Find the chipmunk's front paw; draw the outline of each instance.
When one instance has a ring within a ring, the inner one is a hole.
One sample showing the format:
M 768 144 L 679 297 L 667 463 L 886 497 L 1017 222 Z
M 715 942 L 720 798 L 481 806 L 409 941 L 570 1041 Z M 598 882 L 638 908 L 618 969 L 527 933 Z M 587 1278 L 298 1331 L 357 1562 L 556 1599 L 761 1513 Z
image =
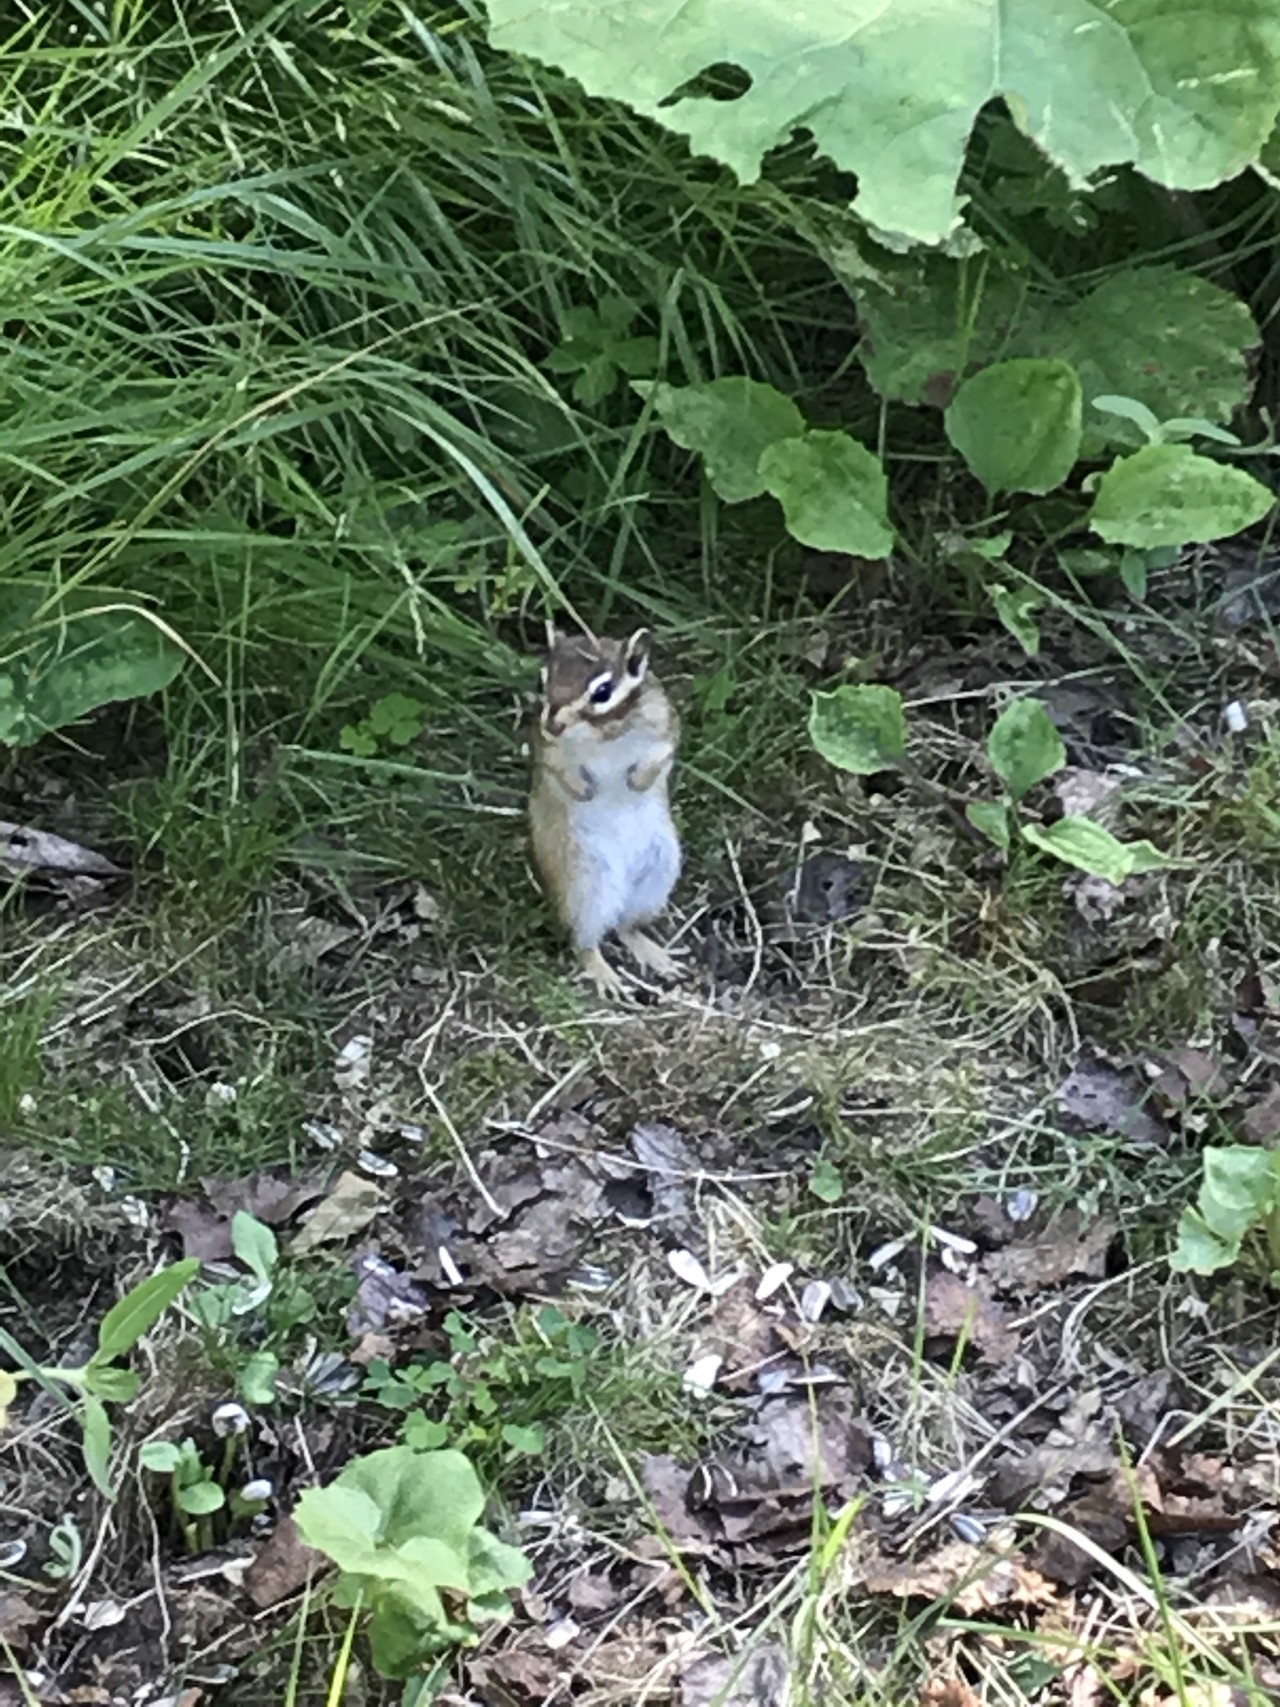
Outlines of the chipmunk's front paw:
M 661 980 L 667 982 L 676 982 L 685 975 L 685 969 L 673 955 L 641 930 L 627 930 L 618 932 L 619 939 L 641 968 Z
M 611 966 L 598 949 L 582 951 L 580 974 L 591 983 L 600 997 L 613 1001 L 626 1001 L 631 994 L 620 974 Z

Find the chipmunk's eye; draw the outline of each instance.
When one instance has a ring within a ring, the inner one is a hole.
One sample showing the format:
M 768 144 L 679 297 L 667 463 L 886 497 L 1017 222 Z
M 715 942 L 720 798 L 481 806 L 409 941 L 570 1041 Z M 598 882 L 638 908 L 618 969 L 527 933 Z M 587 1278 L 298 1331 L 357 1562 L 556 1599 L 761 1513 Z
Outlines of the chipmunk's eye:
M 598 683 L 591 691 L 589 697 L 592 704 L 601 705 L 607 704 L 613 694 L 613 682 L 610 677 Z

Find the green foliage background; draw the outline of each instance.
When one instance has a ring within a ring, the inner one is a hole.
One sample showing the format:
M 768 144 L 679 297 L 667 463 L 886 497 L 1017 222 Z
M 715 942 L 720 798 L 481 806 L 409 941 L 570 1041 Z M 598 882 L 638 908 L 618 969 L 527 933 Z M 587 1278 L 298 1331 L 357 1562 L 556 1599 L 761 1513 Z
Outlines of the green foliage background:
M 1275 299 L 1276 191 L 1251 171 L 1197 194 L 1170 193 L 1105 151 L 1090 165 L 1076 132 L 1051 138 L 1064 170 L 1041 155 L 977 81 L 939 89 L 974 135 L 931 168 L 941 184 L 954 163 L 963 222 L 938 250 L 909 249 L 849 212 L 863 143 L 836 146 L 821 124 L 793 135 L 785 101 L 733 156 L 744 182 L 649 119 L 590 99 L 559 71 L 489 46 L 484 15 L 467 4 L 417 12 L 387 3 L 168 8 L 137 2 L 32 19 L 5 47 L 0 83 L 14 125 L 0 261 L 6 411 L 0 435 L 0 719 L 20 743 L 102 701 L 157 689 L 183 664 L 183 694 L 254 691 L 260 723 L 330 747 L 391 686 L 432 706 L 492 705 L 527 674 L 520 657 L 541 613 L 566 603 L 603 626 L 622 608 L 686 630 L 744 610 L 735 556 L 795 562 L 794 542 L 881 555 L 894 540 L 917 573 L 949 573 L 901 497 L 951 458 L 940 413 L 964 375 L 1006 358 L 1079 373 L 1081 438 L 1065 391 L 1067 437 L 1022 482 L 1042 491 L 1078 451 L 1105 461 L 1144 442 L 1132 419 L 1093 407 L 1117 392 L 1154 412 L 1241 426 Z M 711 483 L 739 512 L 709 506 L 672 401 L 709 382 L 755 389 L 763 458 Z M 1206 185 L 1249 158 L 1271 122 L 1252 82 L 1231 126 L 1209 84 L 1175 98 L 1209 105 L 1163 175 Z M 1163 77 L 1184 51 L 1246 57 L 1262 79 L 1278 38 L 1272 0 L 1242 0 L 1209 44 L 1115 16 Z M 492 6 L 496 41 L 570 63 L 552 26 L 564 8 Z M 763 100 L 776 6 L 757 0 L 736 53 Z M 759 108 L 701 92 L 699 146 L 728 159 L 727 130 Z M 899 50 L 915 14 L 903 0 L 867 52 L 889 77 L 908 75 Z M 1024 570 L 1040 574 L 1064 521 L 1023 506 Z M 655 101 L 717 45 L 708 38 L 652 57 Z M 657 13 L 585 9 L 607 37 L 614 62 Z M 860 201 L 891 193 L 901 161 L 868 167 Z M 900 202 L 924 236 L 936 187 Z M 1074 81 L 1079 131 L 1106 91 Z M 970 433 L 962 447 L 990 485 L 1000 474 Z M 847 124 L 857 79 L 829 92 Z M 954 503 L 980 520 L 981 492 L 967 484 Z M 855 492 L 850 520 L 832 516 L 830 496 Z M 1258 399 L 1271 395 L 1271 356 L 1263 353 Z

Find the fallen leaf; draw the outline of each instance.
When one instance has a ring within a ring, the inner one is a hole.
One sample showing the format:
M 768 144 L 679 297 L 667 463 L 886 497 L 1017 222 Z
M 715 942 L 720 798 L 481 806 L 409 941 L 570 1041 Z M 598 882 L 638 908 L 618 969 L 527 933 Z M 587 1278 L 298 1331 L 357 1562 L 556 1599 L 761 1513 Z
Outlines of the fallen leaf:
M 986 1492 L 995 1503 L 1010 1511 L 1026 1505 L 1041 1511 L 1061 1504 L 1069 1495 L 1073 1482 L 1079 1477 L 1107 1478 L 1117 1466 L 1114 1429 L 1110 1416 L 1103 1412 L 1100 1392 L 1094 1388 L 1078 1395 L 1040 1444 L 1023 1453 L 1010 1452 L 995 1461 Z
M 428 1307 L 428 1296 L 406 1275 L 372 1250 L 359 1253 L 352 1265 L 357 1276 L 356 1299 L 347 1319 L 347 1331 L 354 1337 L 422 1318 Z
M 29 1630 L 42 1621 L 42 1615 L 30 1602 L 18 1594 L 0 1588 L 0 1638 L 16 1649 L 24 1649 L 30 1641 Z
M 657 1122 L 640 1124 L 633 1128 L 630 1138 L 632 1152 L 648 1177 L 653 1219 L 668 1233 L 681 1237 L 692 1223 L 687 1184 L 699 1172 L 697 1162 L 684 1136 L 672 1126 Z
M 1105 1274 L 1107 1252 L 1118 1231 L 1115 1222 L 1104 1216 L 1082 1231 L 1079 1212 L 1068 1209 L 1045 1230 L 1028 1238 L 1016 1240 L 983 1259 L 982 1269 L 995 1291 L 1025 1293 L 1059 1285 L 1076 1274 L 1098 1279 Z
M 164 1210 L 163 1225 L 182 1236 L 184 1257 L 195 1257 L 204 1262 L 227 1261 L 233 1254 L 231 1227 L 235 1213 L 242 1211 L 270 1226 L 280 1226 L 293 1217 L 299 1210 L 324 1194 L 324 1173 L 314 1169 L 293 1179 L 266 1171 L 236 1182 L 209 1178 L 202 1182 L 208 1203 L 192 1199 L 173 1199 Z
M 1051 786 L 1052 791 L 1062 805 L 1064 815 L 1093 818 L 1114 829 L 1115 803 L 1112 798 L 1120 787 L 1120 778 L 1077 766 L 1066 766 L 1054 775 Z
M 1226 1504 L 1225 1468 L 1219 1460 L 1194 1455 L 1184 1458 L 1176 1452 L 1157 1453 L 1138 1467 L 1114 1469 L 1110 1477 L 1061 1509 L 1061 1521 L 1086 1535 L 1106 1551 L 1115 1554 L 1138 1536 L 1136 1502 L 1141 1502 L 1143 1523 L 1152 1535 L 1162 1537 L 1196 1534 L 1227 1534 L 1240 1527 L 1249 1511 L 1231 1511 Z M 1067 1586 L 1080 1586 L 1099 1568 L 1095 1559 L 1064 1533 L 1050 1533 L 1041 1541 L 1036 1554 L 1037 1565 L 1046 1575 Z
M 43 869 L 87 876 L 104 877 L 124 875 L 123 869 L 106 857 L 75 842 L 50 833 L 0 820 L 0 866 L 15 870 Z
M 680 1675 L 680 1707 L 785 1707 L 788 1700 L 789 1669 L 785 1650 L 777 1643 L 763 1643 L 732 1659 L 712 1654 L 696 1657 L 683 1666 Z
M 1054 1586 L 1020 1554 L 1001 1554 L 987 1547 L 956 1540 L 945 1543 L 933 1553 L 918 1561 L 882 1559 L 861 1573 L 863 1587 L 871 1593 L 923 1599 L 932 1602 L 945 1600 L 966 1616 L 975 1616 L 1001 1606 L 1048 1606 L 1057 1598 Z
M 1162 1146 L 1168 1142 L 1168 1130 L 1164 1123 L 1141 1106 L 1147 1091 L 1135 1074 L 1118 1069 L 1100 1060 L 1087 1059 L 1080 1062 L 1059 1088 L 1058 1101 L 1063 1112 L 1078 1121 L 1087 1130 L 1118 1134 L 1140 1145 Z
M 567 1590 L 567 1598 L 574 1611 L 585 1616 L 596 1615 L 614 1610 L 619 1601 L 619 1593 L 605 1572 L 577 1571 L 570 1579 Z
M 983 1701 L 968 1684 L 958 1679 L 934 1679 L 927 1683 L 921 1698 L 920 1707 L 983 1707 Z
M 992 1297 L 987 1282 L 980 1276 L 972 1285 L 946 1268 L 935 1268 L 927 1275 L 924 1304 L 925 1329 L 928 1336 L 949 1340 L 963 1340 L 973 1346 L 983 1361 L 992 1364 L 1004 1363 L 1016 1356 L 1021 1342 L 1018 1333 L 1009 1323 L 1003 1309 Z
M 1269 1145 L 1280 1132 L 1280 1082 L 1271 1085 L 1263 1095 L 1244 1112 L 1241 1123 L 1243 1135 L 1248 1142 L 1259 1145 Z
M 244 1589 L 260 1611 L 275 1606 L 301 1590 L 309 1579 L 328 1569 L 328 1562 L 324 1555 L 304 1543 L 291 1516 L 285 1516 L 280 1519 L 271 1535 L 245 1571 Z
M 383 1204 L 383 1192 L 377 1184 L 350 1171 L 343 1171 L 327 1196 L 309 1216 L 292 1242 L 291 1249 L 297 1255 L 307 1254 L 321 1244 L 345 1240 L 353 1236 L 369 1224 Z
M 563 1660 L 525 1648 L 514 1648 L 473 1660 L 468 1668 L 470 1677 L 487 1689 L 497 1686 L 503 1702 L 519 1703 L 519 1707 L 531 1707 L 558 1698 L 557 1686 L 565 1681 L 566 1667 Z

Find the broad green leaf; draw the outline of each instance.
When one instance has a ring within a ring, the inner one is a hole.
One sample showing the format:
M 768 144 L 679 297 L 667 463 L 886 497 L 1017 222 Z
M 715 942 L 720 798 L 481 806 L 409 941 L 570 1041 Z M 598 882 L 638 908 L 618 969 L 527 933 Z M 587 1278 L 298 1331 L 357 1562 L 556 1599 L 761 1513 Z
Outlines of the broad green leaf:
M 1212 542 L 1233 535 L 1261 520 L 1274 505 L 1274 494 L 1251 475 L 1200 455 L 1185 445 L 1150 445 L 1116 462 L 1102 477 L 1088 521 L 1092 530 L 1110 543 L 1147 548 Z
M 384 1515 L 377 1502 L 363 1489 L 343 1484 L 340 1479 L 325 1486 L 306 1490 L 300 1497 L 293 1513 L 299 1533 L 308 1544 L 324 1553 L 345 1572 L 357 1575 L 377 1574 L 380 1557 L 379 1543 L 384 1529 Z
M 829 1158 L 821 1156 L 815 1163 L 808 1180 L 808 1191 L 821 1202 L 828 1204 L 834 1204 L 842 1200 L 845 1192 L 845 1185 L 841 1175 Z
M 985 106 L 1003 98 L 1017 125 L 1078 188 L 1103 167 L 1132 164 L 1164 186 L 1206 188 L 1244 169 L 1262 149 L 1280 107 L 1280 32 L 1271 0 L 1252 0 L 1166 12 L 1137 0 L 1012 0 L 1007 4 L 934 4 L 927 0 L 835 0 L 805 9 L 783 0 L 710 0 L 674 7 L 661 0 L 487 0 L 493 45 L 559 66 L 594 95 L 615 98 L 689 138 L 694 150 L 726 163 L 744 183 L 756 180 L 765 155 L 802 127 L 826 156 L 858 178 L 857 213 L 873 225 L 927 242 L 943 239 L 955 223 L 957 181 L 975 119 Z M 708 66 L 737 65 L 751 78 L 745 93 L 726 101 L 683 91 Z
M 237 1377 L 237 1391 L 246 1404 L 261 1406 L 274 1402 L 276 1395 L 276 1382 L 279 1366 L 277 1353 L 264 1349 L 251 1354 L 240 1367 Z
M 936 255 L 881 259 L 873 269 L 863 267 L 856 234 L 835 245 L 826 229 L 815 225 L 806 232 L 854 294 L 865 331 L 857 353 L 872 384 L 885 396 L 941 406 L 967 373 L 1005 359 L 1031 356 L 1070 363 L 1083 389 L 1082 454 L 1095 457 L 1108 446 L 1129 450 L 1146 442 L 1141 425 L 1194 414 L 1224 425 L 1252 393 L 1247 354 L 1261 339 L 1245 303 L 1218 286 L 1173 266 L 1134 267 L 1114 274 L 1077 302 L 1063 302 L 1055 280 L 1052 293 L 986 255 L 961 260 Z M 1103 399 L 1127 413 L 1109 413 L 1097 407 Z
M 874 684 L 861 686 L 846 684 L 831 692 L 813 693 L 808 732 L 816 751 L 831 764 L 858 775 L 870 775 L 894 767 L 905 755 L 906 732 L 901 695 L 888 686 Z
M 443 1645 L 443 1635 L 450 1625 L 438 1593 L 424 1584 L 415 1605 L 397 1592 L 388 1591 L 376 1596 L 369 1631 L 371 1658 L 379 1676 L 391 1679 L 406 1679 L 418 1668 L 423 1658 Z
M 1158 422 L 1193 414 L 1224 424 L 1252 393 L 1247 354 L 1260 343 L 1259 331 L 1246 305 L 1228 291 L 1176 266 L 1138 266 L 1114 273 L 1066 312 L 1046 310 L 1038 332 L 1029 328 L 1028 337 L 1041 346 L 1034 352 L 1069 360 L 1080 376 L 1085 402 L 1084 455 L 1097 455 L 1107 446 L 1141 447 L 1147 435 L 1139 421 L 1100 413 L 1094 405 L 1104 396 L 1114 405 L 1121 398 L 1142 405 Z
M 1123 552 L 1119 565 L 1121 581 L 1131 597 L 1140 602 L 1146 600 L 1148 584 L 1149 557 L 1147 552 L 1131 548 Z
M 1170 1265 L 1175 1271 L 1208 1274 L 1232 1265 L 1239 1257 L 1243 1232 L 1233 1237 L 1223 1237 L 1214 1232 L 1196 1210 L 1189 1208 L 1182 1210 L 1178 1223 L 1176 1246 L 1170 1257 Z
M 1179 1222 L 1177 1246 L 1170 1259 L 1173 1269 L 1208 1274 L 1237 1261 L 1243 1238 L 1256 1227 L 1263 1227 L 1280 1204 L 1280 1163 L 1277 1153 L 1257 1146 L 1235 1145 L 1205 1148 L 1202 1159 L 1203 1175 L 1196 1208 L 1184 1210 Z
M 463 1454 L 452 1449 L 419 1453 L 406 1445 L 375 1451 L 351 1462 L 333 1485 L 361 1491 L 377 1506 L 383 1517 L 383 1539 L 392 1546 L 416 1536 L 429 1536 L 442 1540 L 461 1553 L 484 1508 L 484 1495 L 474 1468 Z
M 545 1437 L 543 1432 L 537 1425 L 522 1425 L 510 1423 L 502 1425 L 501 1438 L 504 1444 L 519 1452 L 530 1455 L 540 1455 L 545 1449 Z
M 105 1361 L 118 1357 L 134 1345 L 150 1328 L 195 1276 L 199 1268 L 198 1259 L 186 1258 L 151 1276 L 132 1289 L 109 1310 L 99 1325 L 96 1359 Z
M 465 1592 L 469 1586 L 469 1574 L 466 1561 L 462 1553 L 431 1535 L 412 1536 L 396 1546 L 384 1548 L 379 1573 L 383 1577 L 404 1582 L 412 1587 L 417 1584 L 449 1588 Z
M 979 832 L 986 836 L 1002 850 L 1007 852 L 1011 844 L 1009 808 L 1003 800 L 979 800 L 968 803 L 965 809 L 966 818 Z
M 1012 701 L 995 721 L 988 738 L 988 757 L 995 773 L 1006 786 L 1015 801 L 1021 799 L 1032 786 L 1062 768 L 1066 761 L 1065 748 L 1048 712 L 1040 701 L 1028 698 Z
M 988 257 L 959 258 L 930 254 L 878 258 L 870 272 L 861 264 L 866 235 L 854 232 L 837 244 L 832 241 L 830 223 L 805 225 L 805 233 L 847 286 L 856 301 L 863 333 L 856 352 L 872 386 L 885 397 L 942 408 L 966 374 L 1010 355 L 1054 352 L 1020 347 L 1017 340 L 1039 326 L 1044 306 L 1031 294 L 1028 279 Z
M 521 1586 L 532 1576 L 532 1565 L 522 1550 L 502 1541 L 483 1528 L 478 1528 L 473 1532 L 468 1549 L 468 1562 L 472 1597 L 486 1596 Z
M 223 1489 L 213 1481 L 203 1479 L 178 1489 L 177 1502 L 182 1511 L 193 1516 L 206 1516 L 223 1509 L 226 1502 Z
M 139 1449 L 139 1462 L 144 1469 L 163 1474 L 172 1474 L 178 1469 L 182 1461 L 182 1454 L 178 1444 L 168 1441 L 151 1441 L 143 1444 Z
M 94 1359 L 85 1367 L 82 1377 L 83 1390 L 95 1394 L 98 1398 L 118 1403 L 128 1403 L 136 1396 L 140 1385 L 140 1378 L 135 1371 L 107 1362 L 100 1362 Z
M 998 583 L 989 585 L 988 591 L 999 620 L 1018 642 L 1029 657 L 1037 656 L 1040 646 L 1040 630 L 1033 613 L 1043 604 L 1043 597 L 1036 588 L 1024 585 L 1011 588 Z
M 1079 379 L 1072 365 L 1062 361 L 1023 358 L 996 363 L 963 382 L 945 413 L 946 434 L 973 473 L 990 492 L 1013 491 L 1045 494 L 1065 482 L 1079 456 L 1082 431 L 1082 393 Z
M 418 1411 L 406 1418 L 402 1432 L 405 1443 L 417 1450 L 435 1450 L 445 1445 L 451 1435 L 448 1426 Z
M 1030 844 L 1076 868 L 1101 877 L 1115 885 L 1122 884 L 1127 877 L 1162 868 L 1170 862 L 1148 841 L 1122 842 L 1101 824 L 1083 816 L 1067 816 L 1050 825 L 1024 823 L 1021 827 L 1022 835 Z
M 743 377 L 728 377 L 685 387 L 640 383 L 635 389 L 652 396 L 655 410 L 667 433 L 678 446 L 702 455 L 708 480 L 722 500 L 735 503 L 761 495 L 766 489 L 759 467 L 762 454 L 777 442 L 798 437 L 805 432 L 805 422 L 794 402 L 772 386 Z
M 1250 1226 L 1270 1212 L 1280 1199 L 1276 1172 L 1275 1153 L 1256 1146 L 1235 1145 L 1206 1148 L 1203 1154 L 1203 1181 L 1198 1204 L 1201 1211 L 1214 1229 L 1220 1231 L 1239 1225 Z
M 278 1261 L 278 1243 L 271 1228 L 246 1211 L 241 1210 L 232 1215 L 231 1236 L 234 1253 L 260 1281 L 269 1283 Z
M 115 1498 L 109 1472 L 112 1433 L 109 1416 L 101 1400 L 87 1392 L 80 1402 L 80 1416 L 82 1431 L 82 1454 L 87 1471 L 97 1488 L 109 1499 Z
M 68 726 L 105 703 L 148 696 L 168 685 L 181 669 L 185 656 L 145 616 L 132 609 L 89 609 L 26 632 L 20 623 L 5 623 L 0 631 L 0 745 L 28 746 L 51 730 Z
M 788 530 L 798 541 L 815 549 L 877 559 L 890 555 L 894 539 L 887 512 L 887 479 L 879 460 L 867 449 L 846 433 L 809 431 L 801 438 L 791 438 L 772 444 L 759 459 L 759 473 L 767 489 L 781 502 Z

